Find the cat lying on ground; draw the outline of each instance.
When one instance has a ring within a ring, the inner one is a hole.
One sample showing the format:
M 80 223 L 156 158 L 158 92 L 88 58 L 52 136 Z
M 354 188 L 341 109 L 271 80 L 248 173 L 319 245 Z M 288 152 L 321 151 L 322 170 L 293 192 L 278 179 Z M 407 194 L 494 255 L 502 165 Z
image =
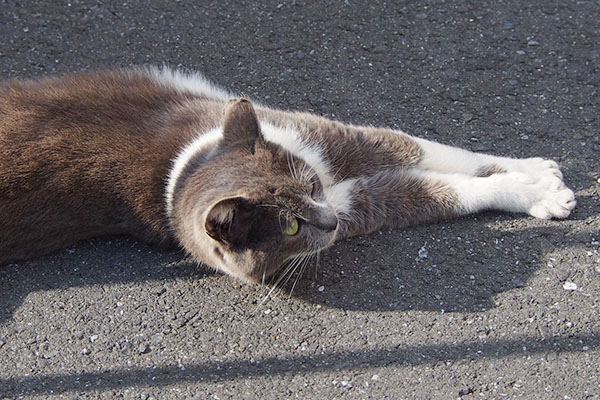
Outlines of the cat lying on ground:
M 148 243 L 165 246 L 178 244 L 199 261 L 241 279 L 264 282 L 265 278 L 282 271 L 282 266 L 332 245 L 335 241 L 387 227 L 401 227 L 430 222 L 489 209 L 528 213 L 537 218 L 566 218 L 575 206 L 574 193 L 564 185 L 557 163 L 539 158 L 511 159 L 475 153 L 413 137 L 395 130 L 354 126 L 332 121 L 312 114 L 274 110 L 237 99 L 199 75 L 188 75 L 166 69 L 148 68 L 63 76 L 32 81 L 11 80 L 0 85 L 0 264 L 10 263 L 44 254 L 83 239 L 109 234 L 130 234 Z

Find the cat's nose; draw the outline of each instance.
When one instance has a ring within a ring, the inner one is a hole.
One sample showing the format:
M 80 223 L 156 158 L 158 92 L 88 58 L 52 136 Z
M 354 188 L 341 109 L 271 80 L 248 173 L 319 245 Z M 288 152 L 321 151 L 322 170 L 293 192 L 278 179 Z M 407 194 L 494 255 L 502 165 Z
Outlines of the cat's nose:
M 317 227 L 322 230 L 326 232 L 330 232 L 335 230 L 336 229 L 338 224 L 338 220 L 336 216 L 334 215 L 326 215 L 321 217 L 318 223 Z
M 327 225 L 324 230 L 327 232 L 331 232 L 336 230 L 337 229 L 338 223 L 337 218 L 334 223 Z

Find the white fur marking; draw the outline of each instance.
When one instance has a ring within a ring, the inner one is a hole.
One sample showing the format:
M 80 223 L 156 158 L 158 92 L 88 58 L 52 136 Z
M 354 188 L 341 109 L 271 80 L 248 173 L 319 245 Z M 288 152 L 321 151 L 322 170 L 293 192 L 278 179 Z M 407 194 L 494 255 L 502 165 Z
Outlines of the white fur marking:
M 348 214 L 351 210 L 353 200 L 351 195 L 354 184 L 359 179 L 349 179 L 325 188 L 325 194 L 328 202 L 335 210 L 336 214 L 343 213 Z
M 165 195 L 167 215 L 171 215 L 173 204 L 172 205 L 175 187 L 180 176 L 188 163 L 194 156 L 196 154 L 208 145 L 215 143 L 223 137 L 222 128 L 217 128 L 199 136 L 182 148 L 182 149 L 175 158 L 168 176 L 168 181 Z
M 423 151 L 423 158 L 419 164 L 419 167 L 446 173 L 460 173 L 472 175 L 476 173 L 478 169 L 486 165 L 493 164 L 502 165 L 501 158 L 483 154 L 470 152 L 470 151 L 455 147 L 441 144 L 423 139 L 419 138 L 413 138 L 421 147 Z
M 174 70 L 165 66 L 161 68 L 155 67 L 148 68 L 149 75 L 159 83 L 165 86 L 171 87 L 180 92 L 187 92 L 223 101 L 227 101 L 234 96 L 226 90 L 216 85 L 210 81 L 200 73 L 185 73 L 178 70 Z
M 566 218 L 576 204 L 573 192 L 564 186 L 563 182 L 554 172 L 553 167 L 542 170 L 532 171 L 528 173 L 514 172 L 492 175 L 488 177 L 475 177 L 462 174 L 448 174 L 414 169 L 410 172 L 426 179 L 434 179 L 445 183 L 455 191 L 460 201 L 459 212 L 466 213 L 472 213 L 487 209 L 492 209 L 527 213 L 535 217 L 545 219 L 554 218 Z
M 260 122 L 263 137 L 268 141 L 279 145 L 295 156 L 302 159 L 315 170 L 324 187 L 331 185 L 333 180 L 330 171 L 330 169 L 323 157 L 320 149 L 315 145 L 304 143 L 300 138 L 298 132 L 288 126 L 284 127 L 279 127 L 266 122 Z

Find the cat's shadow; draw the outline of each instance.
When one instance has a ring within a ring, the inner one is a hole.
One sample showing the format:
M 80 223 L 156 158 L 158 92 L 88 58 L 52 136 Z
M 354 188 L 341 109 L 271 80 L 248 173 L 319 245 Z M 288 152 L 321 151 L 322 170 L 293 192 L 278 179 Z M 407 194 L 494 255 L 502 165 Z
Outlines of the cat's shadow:
M 2 291 L 0 298 L 0 322 L 10 319 L 29 294 L 36 291 L 55 290 L 63 290 L 74 287 L 97 285 L 112 285 L 121 283 L 154 281 L 161 286 L 164 281 L 185 278 L 199 279 L 215 273 L 211 270 L 200 266 L 180 251 L 162 252 L 149 247 L 128 236 L 101 238 L 83 242 L 45 257 L 26 262 L 0 267 L 0 287 Z
M 311 303 L 339 309 L 377 311 L 412 310 L 476 312 L 494 308 L 494 295 L 508 290 L 524 286 L 541 264 L 548 262 L 547 256 L 553 248 L 581 242 L 581 238 L 566 236 L 568 230 L 553 222 L 536 227 L 519 228 L 525 223 L 516 221 L 514 231 L 499 230 L 489 227 L 495 220 L 510 221 L 513 217 L 504 215 L 484 214 L 478 216 L 461 219 L 445 224 L 437 224 L 402 230 L 389 230 L 341 242 L 321 254 L 318 265 L 308 264 L 297 284 L 294 277 L 279 291 L 283 295 L 293 289 L 292 297 Z M 160 285 L 162 281 L 186 278 L 201 279 L 215 272 L 196 264 L 180 252 L 159 252 L 125 236 L 91 241 L 30 262 L 2 267 L 0 274 L 0 322 L 10 319 L 29 293 L 42 290 L 60 290 L 78 286 L 154 281 Z
M 321 256 L 319 270 L 307 278 L 301 279 L 294 288 L 293 295 L 306 301 L 334 308 L 369 311 L 419 310 L 441 312 L 481 312 L 495 307 L 495 296 L 500 293 L 525 286 L 535 271 L 552 260 L 551 251 L 559 246 L 563 248 L 583 241 L 578 235 L 567 236 L 568 229 L 557 227 L 556 222 L 542 223 L 536 227 L 519 227 L 517 223 L 513 230 L 506 231 L 484 226 L 481 222 L 500 220 L 509 221 L 512 216 L 499 216 L 491 214 L 474 217 L 480 222 L 473 222 L 472 217 L 456 221 L 450 224 L 439 224 L 404 230 L 387 231 L 343 242 Z M 568 275 L 568 271 L 557 271 L 556 285 L 561 284 L 559 277 Z M 551 300 L 541 297 L 535 300 L 542 303 Z

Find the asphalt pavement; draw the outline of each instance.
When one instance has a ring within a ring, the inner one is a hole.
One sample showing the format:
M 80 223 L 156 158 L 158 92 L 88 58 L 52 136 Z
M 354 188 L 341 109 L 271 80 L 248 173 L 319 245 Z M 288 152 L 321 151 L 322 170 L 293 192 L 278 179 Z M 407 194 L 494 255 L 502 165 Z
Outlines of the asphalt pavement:
M 337 244 L 306 270 L 291 292 L 293 281 L 265 300 L 269 288 L 241 283 L 196 264 L 179 252 L 164 253 L 123 236 L 87 241 L 45 257 L 0 268 L 0 399 L 190 399 L 600 399 L 600 30 L 598 1 L 335 1 L 210 2 L 176 1 L 4 1 L 0 1 L 0 77 L 25 77 L 144 64 L 161 64 L 201 71 L 221 85 L 275 107 L 309 111 L 348 122 L 397 128 L 418 136 L 479 151 L 515 157 L 541 156 L 559 161 L 567 183 L 576 193 L 579 205 L 565 221 L 542 221 L 525 216 L 489 212 L 438 224 L 402 230 L 386 230 Z

